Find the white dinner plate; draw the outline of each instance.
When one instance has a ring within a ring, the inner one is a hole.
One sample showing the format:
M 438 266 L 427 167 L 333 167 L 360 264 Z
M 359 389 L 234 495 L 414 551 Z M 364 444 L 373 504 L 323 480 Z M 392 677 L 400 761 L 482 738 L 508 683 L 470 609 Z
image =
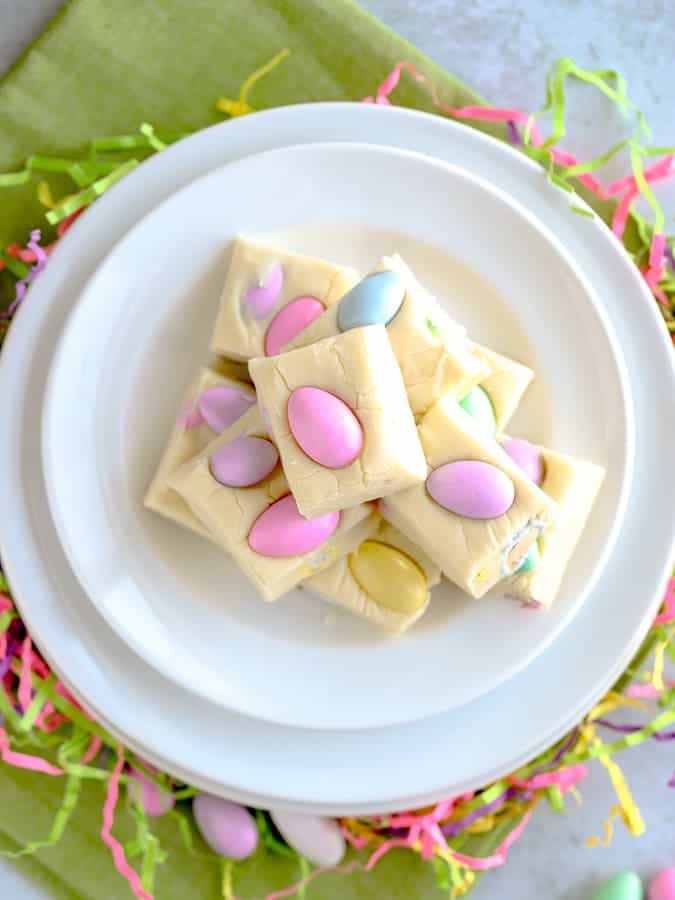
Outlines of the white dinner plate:
M 84 589 L 108 622 L 147 662 L 192 691 L 242 714 L 299 727 L 336 729 L 381 727 L 422 718 L 468 702 L 504 681 L 546 648 L 592 588 L 621 523 L 633 447 L 632 418 L 621 356 L 597 297 L 556 240 L 505 195 L 461 169 L 418 154 L 368 145 L 324 144 L 280 149 L 234 162 L 192 183 L 153 211 L 116 246 L 85 289 L 66 328 L 51 371 L 45 411 L 42 455 L 51 508 L 65 551 Z M 602 494 L 555 608 L 538 614 L 503 599 L 473 600 L 446 581 L 434 589 L 430 612 L 407 635 L 394 640 L 348 613 L 326 624 L 325 605 L 309 592 L 296 590 L 274 605 L 264 603 L 233 561 L 211 544 L 144 510 L 142 501 L 189 383 L 205 360 L 222 288 L 225 247 L 237 233 L 260 237 L 356 267 L 365 274 L 383 255 L 399 252 L 450 313 L 478 340 L 528 363 L 537 372 L 537 382 L 511 431 L 607 466 Z M 465 678 L 477 658 L 481 667 Z
M 540 169 L 515 151 L 471 129 L 423 113 L 355 104 L 316 105 L 275 110 L 206 130 L 144 164 L 79 219 L 56 250 L 15 321 L 0 358 L 0 464 L 5 477 L 0 510 L 2 558 L 24 619 L 57 672 L 87 707 L 100 713 L 118 736 L 199 787 L 246 802 L 330 813 L 381 812 L 424 804 L 480 786 L 516 768 L 565 733 L 615 680 L 639 645 L 656 610 L 669 573 L 675 517 L 664 477 L 675 453 L 671 400 L 675 382 L 670 346 L 652 299 L 633 266 L 604 225 L 569 213 L 569 199 L 550 189 Z M 243 718 L 199 699 L 167 681 L 141 661 L 105 625 L 69 569 L 50 518 L 41 470 L 40 415 L 56 338 L 79 292 L 110 247 L 156 204 L 198 176 L 234 159 L 279 146 L 337 138 L 351 142 L 377 135 L 379 142 L 424 152 L 462 166 L 497 183 L 542 220 L 562 240 L 611 312 L 631 377 L 637 429 L 635 464 L 623 526 L 605 572 L 588 602 L 550 648 L 521 673 L 468 706 L 402 727 L 336 733 L 292 729 Z

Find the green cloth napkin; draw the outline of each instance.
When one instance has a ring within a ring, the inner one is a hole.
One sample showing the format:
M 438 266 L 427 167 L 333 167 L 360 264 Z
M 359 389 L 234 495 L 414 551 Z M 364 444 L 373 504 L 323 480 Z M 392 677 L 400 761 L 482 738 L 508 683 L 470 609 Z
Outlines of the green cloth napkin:
M 359 100 L 372 92 L 398 61 L 408 60 L 435 81 L 447 103 L 459 106 L 481 99 L 349 0 L 72 0 L 0 83 L 0 171 L 19 169 L 31 153 L 66 155 L 81 150 L 91 138 L 136 131 L 143 121 L 171 131 L 192 131 L 222 120 L 214 101 L 224 95 L 236 98 L 244 78 L 283 48 L 290 48 L 291 56 L 276 70 L 257 84 L 250 99 L 256 108 L 319 100 Z M 113 868 L 109 852 L 99 837 L 104 790 L 98 784 L 83 783 L 81 800 L 65 834 L 57 845 L 16 862 L 57 900 L 114 900 L 131 897 L 130 889 Z M 64 781 L 1 765 L 0 770 L 0 848 L 9 852 L 49 834 L 64 791 Z M 372 874 L 324 875 L 307 889 L 308 900 L 374 898 L 441 897 L 432 867 L 410 853 L 396 851 L 380 862 Z M 170 859 L 159 868 L 156 898 L 207 900 L 220 897 L 220 869 L 211 861 L 188 852 L 171 817 L 158 821 L 157 830 Z M 12 240 L 23 242 L 30 228 L 44 222 L 44 210 L 36 199 L 36 178 L 32 183 L 0 192 L 0 247 Z M 242 898 L 258 898 L 298 880 L 301 874 L 295 861 L 260 853 L 247 863 L 234 891 Z M 432 111 L 426 90 L 404 77 L 395 97 L 398 103 Z M 133 822 L 122 801 L 115 831 L 122 840 L 132 834 Z M 463 851 L 485 855 L 500 838 L 472 839 Z M 52 178 L 56 196 L 72 189 L 72 183 Z M 5 299 L 14 291 L 7 273 L 1 274 Z

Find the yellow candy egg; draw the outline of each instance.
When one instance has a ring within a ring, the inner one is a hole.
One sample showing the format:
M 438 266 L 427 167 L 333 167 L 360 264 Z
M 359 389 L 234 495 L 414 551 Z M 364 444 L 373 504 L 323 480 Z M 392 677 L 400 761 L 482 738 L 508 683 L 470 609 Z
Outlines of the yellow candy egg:
M 379 605 L 396 613 L 411 614 L 417 611 L 427 602 L 428 594 L 427 578 L 418 564 L 404 552 L 392 546 L 373 540 L 366 540 L 349 556 L 348 565 L 351 573 L 360 588 L 366 593 Z

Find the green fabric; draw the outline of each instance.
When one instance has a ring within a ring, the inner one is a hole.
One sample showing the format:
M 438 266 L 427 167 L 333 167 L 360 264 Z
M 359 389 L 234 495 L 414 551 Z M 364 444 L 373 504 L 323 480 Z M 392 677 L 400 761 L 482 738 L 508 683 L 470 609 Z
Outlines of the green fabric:
M 237 97 L 244 78 L 286 46 L 292 53 L 279 69 L 257 84 L 249 100 L 258 109 L 292 103 L 323 100 L 359 100 L 372 92 L 396 63 L 407 58 L 433 80 L 451 105 L 481 102 L 474 94 L 349 0 L 72 0 L 0 84 L 0 173 L 20 168 L 31 153 L 66 155 L 80 151 L 93 138 L 137 130 L 145 120 L 159 129 L 188 132 L 222 120 L 214 105 L 219 96 Z M 59 844 L 16 863 L 57 900 L 127 900 L 131 891 L 112 867 L 110 854 L 99 837 L 103 796 L 101 785 L 85 783 L 77 810 Z M 62 798 L 63 781 L 2 765 L 0 769 L 0 849 L 10 851 L 48 834 Z M 309 900 L 331 899 L 441 897 L 432 868 L 410 853 L 396 851 L 380 862 L 373 874 L 323 875 L 305 892 Z M 171 817 L 156 823 L 163 847 L 170 851 L 169 861 L 159 868 L 156 897 L 205 900 L 221 897 L 218 865 L 187 852 Z M 36 177 L 31 184 L 0 191 L 0 247 L 13 240 L 23 242 L 30 228 L 44 223 L 44 210 L 36 199 Z M 300 871 L 293 861 L 259 852 L 244 868 L 234 887 L 238 897 L 255 898 L 299 880 Z M 398 103 L 431 111 L 426 91 L 406 77 L 395 95 Z M 464 851 L 486 855 L 503 834 L 463 846 Z M 115 829 L 120 837 L 131 834 L 132 816 L 123 812 Z M 68 178 L 50 177 L 55 196 L 73 189 Z M 7 298 L 14 290 L 7 273 L 0 273 L 0 288 Z

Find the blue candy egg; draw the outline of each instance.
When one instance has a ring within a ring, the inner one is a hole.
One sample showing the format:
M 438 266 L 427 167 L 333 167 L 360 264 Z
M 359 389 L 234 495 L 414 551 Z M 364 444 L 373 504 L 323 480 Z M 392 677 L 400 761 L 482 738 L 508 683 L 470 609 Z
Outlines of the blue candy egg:
M 340 301 L 338 311 L 338 326 L 342 332 L 355 328 L 377 324 L 387 325 L 394 317 L 402 305 L 406 290 L 404 280 L 397 272 L 385 271 L 369 275 L 348 292 Z
M 539 561 L 539 552 L 537 543 L 535 542 L 531 547 L 529 551 L 516 571 L 516 574 L 524 574 L 533 571 L 536 567 Z

